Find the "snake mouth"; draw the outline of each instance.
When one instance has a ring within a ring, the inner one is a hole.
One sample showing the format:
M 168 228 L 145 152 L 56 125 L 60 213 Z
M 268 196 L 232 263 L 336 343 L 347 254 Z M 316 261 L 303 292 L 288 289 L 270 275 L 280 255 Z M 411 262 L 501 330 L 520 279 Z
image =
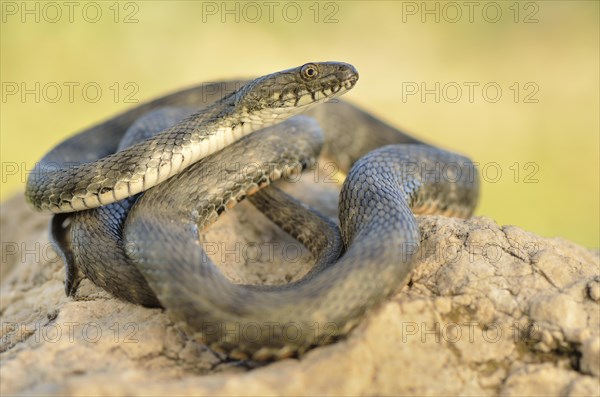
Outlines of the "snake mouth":
M 254 109 L 268 109 L 274 113 L 295 113 L 343 94 L 353 88 L 359 77 L 357 70 L 350 64 L 339 62 L 320 62 L 318 63 L 311 63 L 273 75 L 267 76 L 259 81 L 251 83 L 246 97 L 250 98 L 248 107 Z
M 329 96 L 335 96 L 340 95 L 353 88 L 359 77 L 358 71 L 352 65 L 345 63 L 337 63 L 337 70 L 333 71 L 329 77 L 323 80 L 323 86 L 321 91 L 325 91 L 328 87 L 330 89 Z
M 346 80 L 330 85 L 325 85 L 319 90 L 310 92 L 311 99 L 314 104 L 316 104 L 331 100 L 347 92 L 353 88 L 357 81 L 358 77 L 352 76 Z
M 359 76 L 358 72 L 352 65 L 345 63 L 337 63 L 337 68 L 330 75 L 323 79 L 321 89 L 317 91 L 323 95 L 319 98 L 313 95 L 313 100 L 320 102 L 336 97 L 343 94 L 353 88 L 358 80 Z
M 342 95 L 353 88 L 358 80 L 359 76 L 357 71 L 352 65 L 346 64 L 341 64 L 342 69 L 334 72 L 322 79 L 320 85 L 315 87 L 310 88 L 306 91 L 296 95 L 294 106 L 311 106 L 328 101 Z
M 358 80 L 358 72 L 357 74 L 350 76 L 346 81 L 342 82 L 342 85 L 346 91 L 347 91 L 353 88 L 356 84 Z

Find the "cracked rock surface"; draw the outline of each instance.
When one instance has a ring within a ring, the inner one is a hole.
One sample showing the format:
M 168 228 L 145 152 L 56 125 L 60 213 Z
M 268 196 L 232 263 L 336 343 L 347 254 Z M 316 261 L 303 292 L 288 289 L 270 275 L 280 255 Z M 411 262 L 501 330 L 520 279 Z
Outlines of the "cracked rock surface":
M 316 348 L 300 359 L 290 359 L 268 364 L 231 360 L 206 348 L 180 331 L 160 309 L 146 309 L 116 299 L 84 278 L 74 300 L 63 295 L 64 268 L 48 241 L 48 216 L 32 213 L 20 195 L 2 204 L 1 320 L 2 336 L 0 347 L 1 372 L 0 395 L 223 395 L 600 395 L 600 275 L 598 254 L 560 238 L 543 238 L 513 226 L 499 226 L 485 216 L 464 220 L 433 216 L 419 217 L 423 240 L 416 268 L 405 286 L 400 286 L 394 296 L 367 316 L 347 338 L 332 345 Z M 310 268 L 310 254 L 245 202 L 224 215 L 203 237 L 211 244 L 212 258 L 232 280 L 253 283 L 280 283 L 295 280 Z M 334 217 L 337 198 L 336 186 L 292 186 L 293 194 Z

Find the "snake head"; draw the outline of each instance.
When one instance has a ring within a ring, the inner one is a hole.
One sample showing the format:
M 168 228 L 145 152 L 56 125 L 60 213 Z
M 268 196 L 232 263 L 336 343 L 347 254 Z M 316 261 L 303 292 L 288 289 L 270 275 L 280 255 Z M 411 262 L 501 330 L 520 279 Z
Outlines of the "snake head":
M 238 93 L 237 103 L 241 105 L 250 111 L 261 110 L 267 110 L 275 113 L 294 114 L 304 110 L 311 106 L 341 95 L 353 88 L 358 79 L 358 72 L 352 65 L 340 62 L 313 62 L 298 67 L 267 75 L 254 80 L 245 85 Z

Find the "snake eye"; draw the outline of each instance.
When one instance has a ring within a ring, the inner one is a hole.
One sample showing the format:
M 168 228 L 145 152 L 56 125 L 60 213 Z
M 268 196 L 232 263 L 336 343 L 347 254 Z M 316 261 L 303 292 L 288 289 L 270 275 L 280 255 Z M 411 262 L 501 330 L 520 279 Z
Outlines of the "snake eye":
M 311 79 L 315 78 L 318 74 L 318 70 L 316 65 L 310 63 L 303 66 L 302 67 L 300 73 L 301 71 L 301 76 L 305 79 Z

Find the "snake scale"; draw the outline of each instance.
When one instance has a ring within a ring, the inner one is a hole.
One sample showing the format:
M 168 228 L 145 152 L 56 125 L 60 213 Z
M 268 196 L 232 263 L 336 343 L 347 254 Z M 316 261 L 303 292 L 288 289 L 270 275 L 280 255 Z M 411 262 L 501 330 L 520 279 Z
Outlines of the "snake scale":
M 234 358 L 268 360 L 298 355 L 315 346 L 332 342 L 347 334 L 367 312 L 392 294 L 412 270 L 420 236 L 414 213 L 435 213 L 463 217 L 471 216 L 478 198 L 478 181 L 475 167 L 468 158 L 422 143 L 344 101 L 315 106 L 351 90 L 359 78 L 354 66 L 339 62 L 317 62 L 264 76 L 254 80 L 205 84 L 168 95 L 136 107 L 62 142 L 41 160 L 27 180 L 26 199 L 36 210 L 55 213 L 51 233 L 66 261 L 66 291 L 71 296 L 76 289 L 80 270 L 93 282 L 121 298 L 141 305 L 163 307 L 174 321 L 201 342 Z M 265 215 L 308 248 L 315 258 L 315 267 L 300 280 L 286 285 L 266 286 L 232 284 L 209 259 L 198 240 L 200 232 L 216 220 L 220 214 L 247 197 Z M 320 154 L 335 161 L 347 174 L 339 198 L 339 225 L 271 185 L 274 181 L 313 166 Z M 222 172 L 211 172 L 217 164 Z

